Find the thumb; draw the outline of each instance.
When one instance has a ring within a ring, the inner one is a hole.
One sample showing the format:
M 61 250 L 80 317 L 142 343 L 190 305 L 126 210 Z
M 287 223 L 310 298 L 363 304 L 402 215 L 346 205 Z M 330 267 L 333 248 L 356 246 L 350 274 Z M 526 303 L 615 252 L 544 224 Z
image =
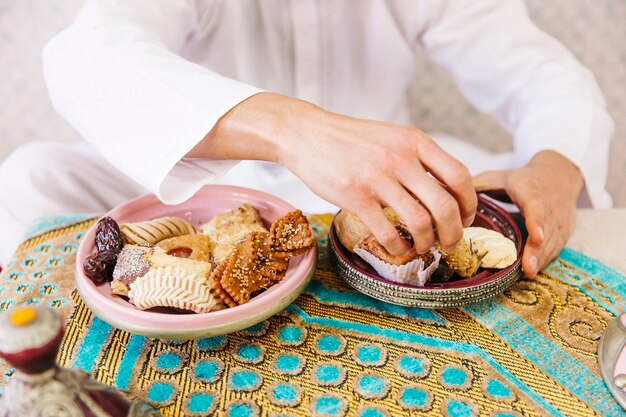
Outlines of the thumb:
M 501 170 L 499 171 L 487 171 L 479 174 L 473 177 L 473 181 L 474 187 L 477 192 L 495 190 L 505 190 L 509 174 L 509 170 Z

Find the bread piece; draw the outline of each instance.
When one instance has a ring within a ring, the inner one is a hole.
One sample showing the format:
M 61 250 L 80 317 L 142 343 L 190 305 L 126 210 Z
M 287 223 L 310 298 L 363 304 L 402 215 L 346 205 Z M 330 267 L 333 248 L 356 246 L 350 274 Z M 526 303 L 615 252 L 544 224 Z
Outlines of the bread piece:
M 509 266 L 514 263 L 517 258 L 517 250 L 514 242 L 496 231 L 480 227 L 469 227 L 464 229 L 464 241 L 469 244 L 481 259 L 481 267 L 501 269 Z
M 417 258 L 422 258 L 427 266 L 434 260 L 433 255 L 429 252 L 427 252 L 423 255 L 419 255 L 413 248 L 405 254 L 398 256 L 392 255 L 377 241 L 373 235 L 370 235 L 360 243 L 357 247 L 367 251 L 387 263 L 393 265 L 403 265 Z
M 120 225 L 120 230 L 122 237 L 127 243 L 134 244 L 146 244 L 153 245 L 162 240 L 173 237 L 197 233 L 196 229 L 189 223 L 183 219 L 176 217 L 163 217 L 147 221 L 134 223 L 125 223 Z
M 240 207 L 215 216 L 212 220 L 201 226 L 202 233 L 210 237 L 211 241 L 212 262 L 217 265 L 224 261 L 232 249 L 254 231 L 267 231 L 257 210 L 249 204 L 245 204 Z
M 351 252 L 354 252 L 354 247 L 356 246 L 363 240 L 372 234 L 368 227 L 355 215 L 345 210 L 341 210 L 334 218 L 333 223 L 336 233 L 343 246 Z M 383 211 L 387 218 L 392 222 L 400 225 L 401 221 L 398 215 L 391 208 L 387 207 L 383 209 Z
M 451 251 L 446 252 L 441 249 L 439 241 L 437 239 L 435 246 L 438 249 L 447 265 L 457 274 L 462 277 L 469 277 L 475 275 L 480 265 L 481 257 L 464 238 L 459 243 L 456 248 Z

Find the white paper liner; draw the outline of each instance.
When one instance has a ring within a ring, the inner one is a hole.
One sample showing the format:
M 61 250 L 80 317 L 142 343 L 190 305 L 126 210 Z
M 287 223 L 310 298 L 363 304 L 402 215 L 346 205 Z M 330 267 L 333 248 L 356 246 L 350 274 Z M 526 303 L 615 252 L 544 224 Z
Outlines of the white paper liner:
M 352 250 L 375 269 L 379 276 L 386 279 L 394 282 L 418 286 L 424 286 L 438 267 L 441 255 L 433 246 L 430 250 L 434 257 L 434 261 L 429 266 L 425 268 L 425 262 L 419 258 L 402 265 L 394 265 L 387 263 L 365 250 L 355 246 Z

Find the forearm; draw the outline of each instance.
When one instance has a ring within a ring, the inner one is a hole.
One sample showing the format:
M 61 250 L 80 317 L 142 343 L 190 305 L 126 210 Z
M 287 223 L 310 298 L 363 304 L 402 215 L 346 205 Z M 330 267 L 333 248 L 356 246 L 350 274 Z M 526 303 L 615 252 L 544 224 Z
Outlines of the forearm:
M 285 163 L 285 157 L 293 152 L 291 149 L 298 146 L 299 129 L 311 130 L 316 122 L 322 120 L 324 111 L 316 106 L 304 101 L 272 93 L 263 92 L 255 95 L 241 102 L 220 118 L 211 130 L 186 156 L 194 158 L 204 158 L 218 160 L 260 160 Z

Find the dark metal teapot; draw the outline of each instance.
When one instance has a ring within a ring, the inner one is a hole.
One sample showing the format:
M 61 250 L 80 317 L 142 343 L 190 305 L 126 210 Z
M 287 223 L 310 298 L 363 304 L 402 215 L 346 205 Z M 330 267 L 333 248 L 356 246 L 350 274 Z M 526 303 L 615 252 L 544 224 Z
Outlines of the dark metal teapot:
M 160 413 L 152 406 L 142 401 L 136 402 L 129 401 L 115 389 L 91 379 L 87 373 L 81 370 L 63 368 L 58 366 L 55 359 L 63 336 L 63 325 L 59 316 L 51 309 L 40 306 L 19 308 L 0 315 L 0 357 L 4 358 L 16 371 L 12 381 L 0 399 L 0 417 L 126 417 L 161 417 Z

